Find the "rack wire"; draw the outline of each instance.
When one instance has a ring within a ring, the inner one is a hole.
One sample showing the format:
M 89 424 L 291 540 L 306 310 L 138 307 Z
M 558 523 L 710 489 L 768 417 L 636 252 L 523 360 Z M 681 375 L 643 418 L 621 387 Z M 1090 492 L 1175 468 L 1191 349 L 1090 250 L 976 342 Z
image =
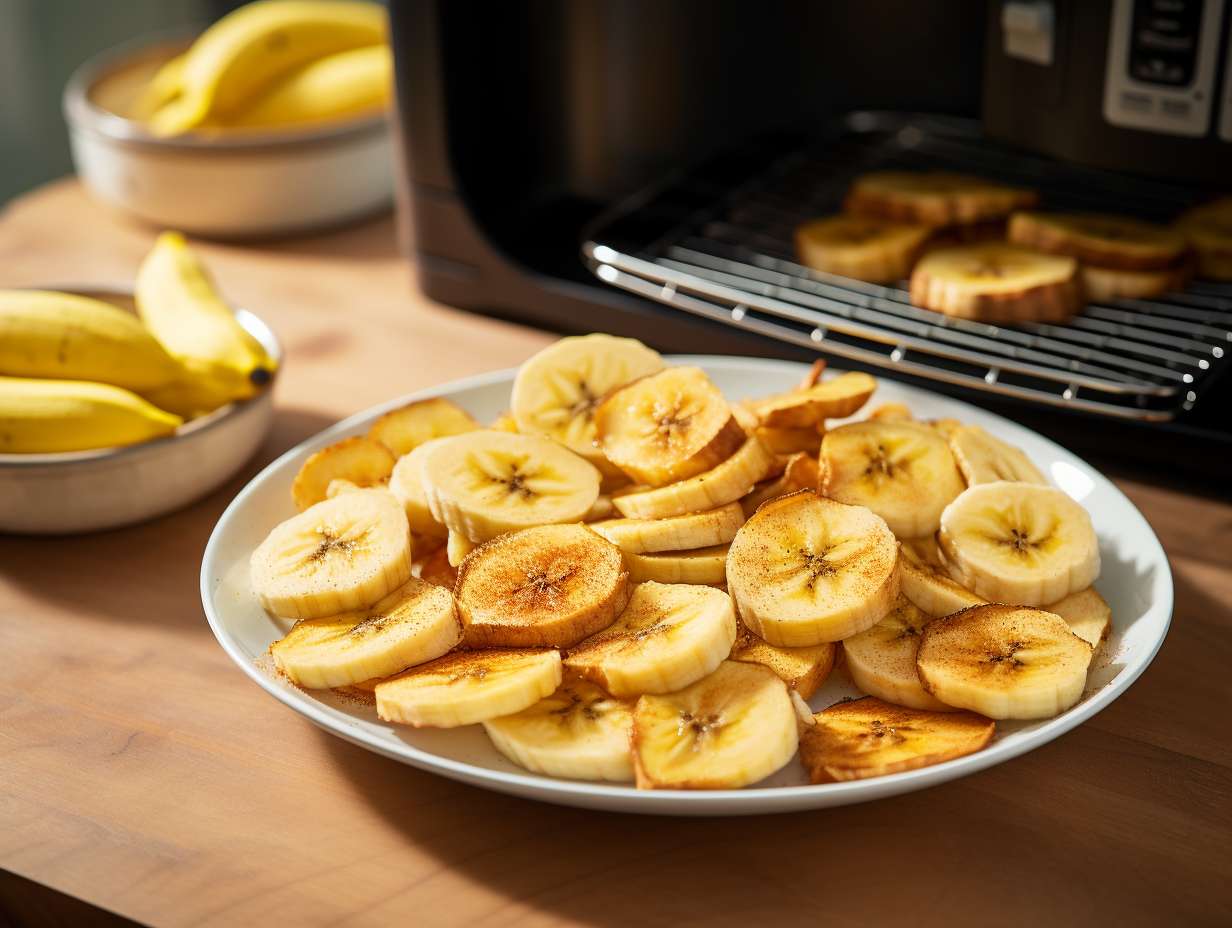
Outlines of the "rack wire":
M 915 115 L 855 113 L 820 139 L 770 139 L 713 161 L 636 196 L 606 214 L 590 230 L 582 254 L 600 280 L 684 311 L 795 345 L 924 378 L 1107 416 L 1163 422 L 1192 407 L 1207 384 L 1223 371 L 1232 348 L 1232 285 L 1200 280 L 1158 299 L 1091 303 L 1068 324 L 995 325 L 956 319 L 912 305 L 904 284 L 881 286 L 812 270 L 796 262 L 792 240 L 795 226 L 812 217 L 836 211 L 850 182 L 860 172 L 891 168 L 952 170 L 978 174 L 1039 190 L 1046 208 L 1114 212 L 1165 222 L 1194 201 L 1194 191 L 1175 185 L 1062 164 L 995 145 L 980 136 L 977 123 Z

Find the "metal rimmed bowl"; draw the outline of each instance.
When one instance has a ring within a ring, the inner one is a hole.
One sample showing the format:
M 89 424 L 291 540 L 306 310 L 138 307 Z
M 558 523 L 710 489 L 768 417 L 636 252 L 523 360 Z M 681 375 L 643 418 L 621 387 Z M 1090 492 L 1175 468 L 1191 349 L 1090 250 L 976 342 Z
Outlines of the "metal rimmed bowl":
M 254 397 L 228 405 L 183 425 L 171 436 L 117 448 L 43 454 L 0 454 L 0 532 L 35 534 L 66 534 L 113 528 L 143 521 L 185 506 L 215 489 L 240 469 L 256 451 L 270 428 L 273 414 L 273 390 L 283 359 L 282 349 L 272 330 L 254 314 L 238 309 L 237 320 L 278 363 L 273 378 Z M 132 295 L 121 291 L 58 287 L 60 291 L 96 298 L 132 311 Z
M 393 199 L 392 144 L 388 115 L 380 113 L 308 128 L 192 133 L 170 138 L 154 137 L 138 122 L 124 116 L 137 91 L 163 63 L 186 48 L 190 40 L 183 38 L 130 42 L 91 58 L 76 70 L 65 89 L 63 103 L 75 166 L 86 187 L 101 201 L 155 225 L 216 238 L 254 238 L 307 232 L 349 222 L 388 209 Z

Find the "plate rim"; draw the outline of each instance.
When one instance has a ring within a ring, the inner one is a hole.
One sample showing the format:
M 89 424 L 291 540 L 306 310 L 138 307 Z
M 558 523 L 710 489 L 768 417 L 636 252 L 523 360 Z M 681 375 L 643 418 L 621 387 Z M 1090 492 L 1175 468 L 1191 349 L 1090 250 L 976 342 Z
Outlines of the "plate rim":
M 1004 763 L 1048 743 L 1089 720 L 1126 692 L 1154 660 L 1169 632 L 1174 606 L 1174 583 L 1169 559 L 1156 533 L 1140 510 L 1103 472 L 1053 440 L 1010 419 L 957 398 L 890 379 L 898 387 L 938 398 L 996 420 L 1080 461 L 1118 494 L 1144 528 L 1150 556 L 1161 565 L 1162 598 L 1148 606 L 1148 613 L 1163 611 L 1161 632 L 1148 649 L 1122 668 L 1115 679 L 1083 702 L 1033 730 L 1028 738 L 996 750 L 985 750 L 930 766 L 874 778 L 845 782 L 721 790 L 639 790 L 627 784 L 560 779 L 527 772 L 494 770 L 428 752 L 405 742 L 396 747 L 383 745 L 329 716 L 337 710 L 299 690 L 280 685 L 249 658 L 227 632 L 213 605 L 212 587 L 219 574 L 213 569 L 224 530 L 271 471 L 363 422 L 407 403 L 478 388 L 513 379 L 517 367 L 477 374 L 418 390 L 360 410 L 309 436 L 275 458 L 253 476 L 220 514 L 203 551 L 199 581 L 202 604 L 209 626 L 220 646 L 242 672 L 270 695 L 323 730 L 366 749 L 420 769 L 480 787 L 542 801 L 636 813 L 690 815 L 776 813 L 805 808 L 856 803 L 927 788 Z M 744 368 L 751 363 L 795 371 L 808 368 L 803 362 L 729 355 L 667 354 L 667 361 L 713 368 Z M 829 373 L 841 373 L 845 369 L 826 367 Z

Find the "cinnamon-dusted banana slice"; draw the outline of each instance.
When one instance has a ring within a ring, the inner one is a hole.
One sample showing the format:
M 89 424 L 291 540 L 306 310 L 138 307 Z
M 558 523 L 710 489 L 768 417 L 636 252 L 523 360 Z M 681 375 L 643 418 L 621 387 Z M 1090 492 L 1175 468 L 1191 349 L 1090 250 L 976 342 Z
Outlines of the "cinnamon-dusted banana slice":
M 866 506 L 884 519 L 897 537 L 911 538 L 932 534 L 937 531 L 942 511 L 966 488 L 947 442 L 933 430 L 914 423 L 882 421 L 862 421 L 828 431 L 822 443 L 820 459 L 820 490 L 823 495 L 844 503 Z
M 1092 302 L 1105 302 L 1120 299 L 1151 299 L 1167 293 L 1182 290 L 1192 275 L 1192 266 L 1187 262 L 1175 267 L 1159 270 L 1136 271 L 1104 268 L 1083 264 L 1081 271 L 1083 284 L 1088 300 Z
M 395 465 L 395 457 L 384 445 L 365 437 L 353 436 L 330 445 L 314 453 L 304 462 L 293 481 L 291 492 L 295 504 L 301 511 L 328 498 L 329 484 L 336 479 L 343 479 L 360 488 L 383 485 L 387 481 Z
M 1032 719 L 1052 717 L 1072 707 L 1082 696 L 1093 647 L 1073 633 L 1065 621 L 1053 613 L 1031 608 L 992 604 L 973 607 L 951 616 L 934 620 L 924 627 L 917 656 L 917 670 L 924 688 L 946 704 L 975 711 L 994 719 Z
M 978 425 L 963 425 L 950 430 L 949 445 L 962 476 L 968 485 L 1000 481 L 1022 482 L 1048 485 L 1048 480 L 1022 450 L 993 436 Z
M 629 595 L 628 576 L 619 549 L 582 525 L 547 525 L 506 534 L 477 548 L 461 563 L 454 591 L 464 623 L 468 647 L 499 647 L 572 646 L 611 624 L 626 605 Z
M 1079 311 L 1084 303 L 1078 261 L 1066 256 L 1052 255 L 1002 243 L 984 243 L 937 250 L 925 255 L 915 267 L 910 280 L 910 298 L 915 305 L 960 318 L 1003 323 L 1043 321 L 1064 322 Z
M 742 622 L 738 624 L 736 641 L 731 650 L 730 660 L 759 664 L 771 670 L 804 700 L 810 699 L 827 679 L 834 666 L 839 645 L 829 642 L 811 646 L 795 647 L 782 647 L 771 645 L 753 633 Z
M 1111 630 L 1112 611 L 1109 605 L 1093 587 L 1089 587 L 1059 601 L 1043 607 L 1045 611 L 1058 615 L 1065 620 L 1073 633 L 1097 650 L 1107 638 Z
M 932 230 L 926 226 L 886 221 L 868 217 L 837 215 L 812 220 L 799 226 L 795 233 L 796 250 L 802 264 L 815 270 L 875 283 L 891 283 L 905 278 L 920 250 Z
M 655 581 L 668 584 L 719 584 L 725 582 L 726 560 L 729 546 L 725 544 L 691 550 L 646 554 L 625 552 L 625 561 L 628 567 L 630 579 L 635 582 Z
M 901 591 L 906 598 L 929 616 L 937 617 L 951 614 L 974 605 L 984 604 L 984 600 L 965 588 L 950 577 L 943 558 L 934 536 L 920 538 L 900 542 L 899 570 Z
M 613 496 L 613 505 L 625 518 L 658 519 L 717 508 L 745 496 L 756 483 L 766 478 L 777 465 L 777 459 L 754 437 L 750 437 L 738 451 L 718 466 L 692 478 L 662 487 L 629 491 Z
M 373 423 L 368 432 L 368 437 L 383 444 L 396 456 L 403 456 L 426 442 L 437 438 L 446 437 L 479 429 L 479 423 L 464 410 L 448 399 L 437 397 L 413 402 L 384 414 Z
M 805 646 L 840 640 L 874 625 L 888 613 L 898 595 L 897 544 L 885 521 L 867 509 L 822 498 L 807 490 L 766 503 L 742 526 L 728 552 L 727 584 L 741 618 L 756 635 L 777 646 Z
M 594 418 L 597 440 L 605 456 L 634 480 L 652 486 L 661 486 L 693 477 L 722 463 L 742 445 L 746 438 L 723 395 L 699 367 L 675 367 L 642 378 L 613 391 L 596 408 Z
M 816 714 L 815 723 L 802 734 L 800 746 L 801 759 L 813 783 L 857 780 L 926 767 L 979 751 L 991 741 L 995 732 L 995 722 L 970 712 L 938 713 L 892 705 L 871 697 L 840 702 Z
M 448 528 L 433 517 L 423 485 L 422 465 L 426 455 L 436 442 L 445 439 L 430 439 L 418 445 L 398 459 L 389 478 L 389 488 L 405 509 L 412 531 L 420 535 L 443 538 L 448 535 Z
M 1004 218 L 1014 211 L 1034 205 L 1038 197 L 1034 191 L 1013 187 L 975 176 L 947 172 L 897 171 L 879 171 L 860 175 L 851 186 L 844 201 L 844 210 L 850 213 L 937 227 L 974 224 Z
M 1040 251 L 1071 256 L 1084 263 L 1103 268 L 1137 271 L 1168 269 L 1179 261 L 1188 246 L 1184 236 L 1174 229 L 1122 216 L 1090 213 L 1065 213 L 1017 212 L 1010 219 L 1007 236 L 1010 242 Z
M 876 379 L 862 372 L 849 372 L 811 386 L 750 402 L 749 407 L 763 426 L 783 428 L 815 428 L 829 418 L 840 418 L 851 415 L 860 409 L 876 389 Z
M 931 711 L 952 711 L 952 709 L 925 690 L 917 674 L 916 659 L 923 629 L 933 619 L 901 595 L 891 612 L 875 626 L 843 641 L 842 645 L 846 666 L 855 684 L 865 693 L 898 706 Z
M 728 544 L 746 519 L 739 503 L 730 503 L 712 510 L 655 520 L 617 519 L 592 523 L 591 528 L 627 553 L 651 553 L 667 551 L 680 551 Z
M 1176 222 L 1177 228 L 1187 239 L 1197 254 L 1197 271 L 1200 277 L 1216 280 L 1232 280 L 1232 197 L 1226 197 L 1187 211 Z

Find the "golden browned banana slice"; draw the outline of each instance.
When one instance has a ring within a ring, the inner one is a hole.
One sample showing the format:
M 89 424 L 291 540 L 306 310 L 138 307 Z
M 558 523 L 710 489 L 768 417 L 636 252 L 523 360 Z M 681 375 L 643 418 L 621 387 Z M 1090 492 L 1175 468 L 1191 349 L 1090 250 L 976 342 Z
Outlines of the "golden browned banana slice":
M 916 660 L 922 629 L 933 619 L 901 595 L 891 612 L 875 626 L 845 640 L 842 644 L 846 666 L 855 684 L 865 693 L 895 705 L 930 711 L 953 711 L 924 689 L 917 673 Z
M 896 402 L 887 402 L 879 405 L 868 413 L 868 418 L 872 420 L 884 421 L 907 422 L 915 421 L 914 416 L 908 407 L 904 404 Z
M 963 425 L 952 429 L 949 435 L 949 445 L 959 469 L 968 485 L 1000 481 L 1022 482 L 1048 485 L 1047 479 L 1022 450 L 991 435 L 978 425 Z
M 651 553 L 667 551 L 680 551 L 729 544 L 745 520 L 744 513 L 739 503 L 730 503 L 712 510 L 655 520 L 617 519 L 591 523 L 591 529 L 606 538 L 626 553 Z
M 820 477 L 817 458 L 803 453 L 798 453 L 788 458 L 783 472 L 778 478 L 766 481 L 754 487 L 752 491 L 741 500 L 741 505 L 746 516 L 751 516 L 756 509 L 769 500 L 802 490 L 816 490 L 819 485 Z
M 1136 271 L 1102 268 L 1091 265 L 1083 265 L 1081 271 L 1082 281 L 1088 300 L 1092 302 L 1104 302 L 1120 299 L 1151 299 L 1167 293 L 1182 290 L 1192 275 L 1192 266 L 1187 262 L 1172 268 L 1158 270 Z
M 805 646 L 840 640 L 874 625 L 888 613 L 899 593 L 896 540 L 882 519 L 864 507 L 850 506 L 820 497 L 808 490 L 767 502 L 740 529 L 727 554 L 727 584 L 741 618 L 756 635 L 777 646 Z
M 377 714 L 381 719 L 421 727 L 458 727 L 510 715 L 526 709 L 554 692 L 563 680 L 560 653 L 554 650 L 486 650 L 455 652 L 378 683 L 375 688 Z
M 844 210 L 850 213 L 937 227 L 974 224 L 1006 217 L 1015 210 L 1035 205 L 1037 198 L 1036 192 L 1001 184 L 979 177 L 947 172 L 879 171 L 862 175 L 851 185 L 844 202 Z
M 471 647 L 500 647 L 571 646 L 611 624 L 624 608 L 629 596 L 628 576 L 619 549 L 582 525 L 546 525 L 504 535 L 483 545 L 470 554 L 459 568 L 455 591 L 465 628 L 466 642 Z
M 1082 308 L 1083 295 L 1077 260 L 1066 256 L 1051 255 L 1001 243 L 986 243 L 937 250 L 923 257 L 916 266 L 910 279 L 910 296 L 913 304 L 954 317 L 1000 323 L 1051 321 L 1065 322 Z
M 1073 633 L 1093 647 L 1097 651 L 1110 634 L 1112 614 L 1110 606 L 1092 586 L 1088 588 L 1042 608 L 1046 611 L 1056 614 L 1066 621 Z
M 1007 236 L 1010 242 L 1039 251 L 1071 256 L 1084 263 L 1103 268 L 1129 270 L 1164 270 L 1177 263 L 1185 252 L 1187 244 L 1183 235 L 1173 229 L 1126 217 L 1092 213 L 1054 214 L 1038 212 L 1017 212 L 1010 219 Z
M 783 680 L 790 688 L 805 700 L 810 699 L 827 679 L 834 665 L 838 647 L 835 643 L 828 642 L 813 646 L 799 647 L 779 647 L 770 644 L 754 634 L 742 623 L 738 623 L 737 638 L 730 655 L 730 660 L 759 664 L 768 668 Z
M 654 581 L 667 584 L 719 584 L 725 581 L 726 561 L 729 545 L 717 545 L 709 547 L 683 551 L 675 551 L 652 554 L 625 553 L 625 562 L 628 567 L 630 579 L 635 582 Z
M 985 601 L 952 579 L 949 574 L 934 536 L 927 537 L 900 542 L 899 570 L 901 591 L 906 598 L 928 615 L 935 617 L 948 615 L 974 605 L 982 605 Z
M 939 713 L 891 705 L 873 697 L 839 702 L 815 715 L 815 724 L 802 734 L 800 746 L 801 759 L 813 783 L 857 780 L 891 774 L 933 765 L 982 750 L 994 736 L 995 722 L 970 712 Z
M 801 262 L 814 270 L 876 283 L 895 282 L 906 277 L 921 247 L 932 231 L 926 226 L 892 222 L 868 217 L 838 215 L 816 219 L 799 226 L 795 233 L 796 250 Z
M 1197 269 L 1199 276 L 1216 280 L 1232 280 L 1232 197 L 1227 197 L 1187 211 L 1176 221 L 1177 228 L 1187 239 L 1197 254 Z
M 799 736 L 796 714 L 785 683 L 766 668 L 753 664 L 725 661 L 712 674 L 673 694 L 641 696 L 635 706 L 632 738 L 637 786 L 644 789 L 713 789 L 738 788 L 763 780 L 787 764 L 795 754 Z
M 749 408 L 757 417 L 762 426 L 781 428 L 815 428 L 827 418 L 840 418 L 851 415 L 860 409 L 876 389 L 876 380 L 863 372 L 850 372 L 818 383 L 812 387 L 799 389 L 750 402 Z
M 480 426 L 473 417 L 450 400 L 438 397 L 413 402 L 384 414 L 373 423 L 368 432 L 368 437 L 383 444 L 396 456 L 400 457 L 431 440 L 477 430 Z
M 970 608 L 951 616 L 935 619 L 924 627 L 917 656 L 917 671 L 926 690 L 948 705 L 968 709 L 996 719 L 1031 719 L 1052 717 L 1074 705 L 1082 696 L 1093 647 L 1073 633 L 1065 621 L 1053 613 L 1031 608 L 992 604 Z
M 300 468 L 292 484 L 292 496 L 296 506 L 301 510 L 327 499 L 329 484 L 336 479 L 344 479 L 359 487 L 377 486 L 386 483 L 395 465 L 395 457 L 384 445 L 368 438 L 353 436 L 330 445 L 312 454 Z
M 820 458 L 820 490 L 823 495 L 848 504 L 866 506 L 884 519 L 897 537 L 910 538 L 933 534 L 938 529 L 942 511 L 966 488 L 949 445 L 935 430 L 917 424 L 874 420 L 848 424 L 829 431 L 823 440 Z
M 754 437 L 750 437 L 737 452 L 713 469 L 683 481 L 662 487 L 627 491 L 613 496 L 613 505 L 625 518 L 658 519 L 717 508 L 745 496 L 757 482 L 763 480 L 777 465 L 777 459 Z
M 750 433 L 758 438 L 767 449 L 778 455 L 789 455 L 799 453 L 816 455 L 825 429 L 818 426 L 803 428 L 781 428 L 757 426 Z
M 599 446 L 608 459 L 637 482 L 659 487 L 693 477 L 722 463 L 742 445 L 746 438 L 723 395 L 699 367 L 675 367 L 644 377 L 610 393 L 595 410 L 594 423 Z

